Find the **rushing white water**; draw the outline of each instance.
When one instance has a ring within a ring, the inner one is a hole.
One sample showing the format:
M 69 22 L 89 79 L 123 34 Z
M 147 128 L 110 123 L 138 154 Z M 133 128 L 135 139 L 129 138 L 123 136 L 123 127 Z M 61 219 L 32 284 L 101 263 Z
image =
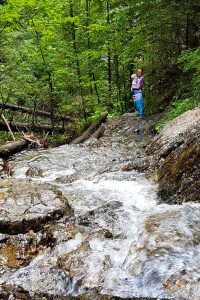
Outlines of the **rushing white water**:
M 62 230 L 56 247 L 51 253 L 47 252 L 33 261 L 28 267 L 22 268 L 13 275 L 8 282 L 16 281 L 26 289 L 30 289 L 30 281 L 33 290 L 41 291 L 45 290 L 45 284 L 52 286 L 52 293 L 69 294 L 76 296 L 86 290 L 96 287 L 104 294 L 109 294 L 122 297 L 131 297 L 135 296 L 183 299 L 198 299 L 199 282 L 200 276 L 199 270 L 200 252 L 198 241 L 198 226 L 200 218 L 200 205 L 191 203 L 181 206 L 156 205 L 156 187 L 141 174 L 135 171 L 125 172 L 121 170 L 125 159 L 120 161 L 120 153 L 115 153 L 116 158 L 102 155 L 101 149 L 93 151 L 85 147 L 66 146 L 48 152 L 30 153 L 18 157 L 13 163 L 14 177 L 23 178 L 27 175 L 28 168 L 42 169 L 41 173 L 35 172 L 34 176 L 28 175 L 32 180 L 49 182 L 59 187 L 67 197 L 75 212 L 75 225 L 77 232 L 72 239 L 66 241 Z M 60 270 L 53 271 L 52 263 L 55 267 L 58 259 L 62 262 L 62 268 L 71 278 L 70 283 Z M 44 278 L 48 272 L 57 277 L 56 289 L 49 279 Z M 45 271 L 41 271 L 41 263 L 46 260 Z M 101 230 L 108 235 L 100 234 Z M 80 226 L 85 229 L 79 231 Z M 43 277 L 43 284 L 39 283 Z
M 42 152 L 30 152 L 17 156 L 11 163 L 14 177 L 23 179 L 26 177 L 33 181 L 48 182 L 60 189 L 67 198 L 74 210 L 76 216 L 71 220 L 59 220 L 54 226 L 53 235 L 56 240 L 56 245 L 52 250 L 48 249 L 36 258 L 27 266 L 19 269 L 6 279 L 8 284 L 21 286 L 31 292 L 47 292 L 54 295 L 71 295 L 76 296 L 94 288 L 98 288 L 98 293 L 126 298 L 139 297 L 196 300 L 200 299 L 200 236 L 199 232 L 200 218 L 200 205 L 192 203 L 185 204 L 181 206 L 157 205 L 156 192 L 156 186 L 152 183 L 142 174 L 133 170 L 128 172 L 122 170 L 125 164 L 139 158 L 134 158 L 138 150 L 118 145 L 112 143 L 105 147 L 104 143 L 100 147 L 76 146 L 66 146 Z

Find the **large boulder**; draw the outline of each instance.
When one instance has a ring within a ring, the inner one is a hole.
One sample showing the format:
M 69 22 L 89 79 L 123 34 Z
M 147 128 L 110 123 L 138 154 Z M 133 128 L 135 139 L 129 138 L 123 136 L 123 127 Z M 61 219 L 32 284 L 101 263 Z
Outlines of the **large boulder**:
M 40 230 L 47 221 L 58 219 L 65 215 L 69 216 L 73 215 L 73 211 L 69 205 L 67 199 L 63 196 L 61 191 L 51 185 L 38 183 L 25 180 L 7 179 L 9 180 L 2 180 L 0 184 L 0 202 L 1 206 L 0 223 L 0 232 L 10 234 L 24 233 L 30 230 Z
M 157 171 L 159 186 L 158 194 L 163 202 L 171 204 L 181 204 L 189 201 L 200 202 L 200 192 L 199 194 L 200 186 L 200 108 L 196 108 L 196 109 L 188 111 L 175 119 L 162 129 L 162 130 L 147 150 L 156 156 L 155 163 Z

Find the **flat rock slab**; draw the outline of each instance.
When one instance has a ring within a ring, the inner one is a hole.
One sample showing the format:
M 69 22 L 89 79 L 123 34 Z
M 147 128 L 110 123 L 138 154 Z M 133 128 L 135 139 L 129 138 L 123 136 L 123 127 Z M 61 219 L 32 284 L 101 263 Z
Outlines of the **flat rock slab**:
M 200 115 L 200 106 L 184 113 L 170 122 L 162 129 L 160 133 L 147 148 L 147 152 L 154 155 L 154 161 L 152 160 L 153 168 L 157 170 L 157 179 L 159 184 L 158 193 L 161 202 L 169 204 L 180 204 L 191 201 L 200 203 L 200 195 L 199 191 L 200 187 Z
M 192 131 L 196 132 L 195 128 L 198 128 L 200 124 L 200 107 L 188 111 L 179 116 L 170 122 L 165 126 L 162 129 L 159 134 L 150 145 L 148 148 L 148 152 L 153 153 L 157 153 L 159 157 L 167 157 L 172 151 L 185 142 L 185 135 L 188 131 L 192 136 L 193 132 Z
M 63 196 L 61 191 L 51 185 L 45 184 L 41 184 L 25 180 L 7 179 L 9 180 L 2 180 L 0 184 L 0 232 L 2 233 L 13 234 L 24 233 L 30 230 L 40 230 L 43 225 L 48 221 L 58 219 L 63 216 L 69 216 L 73 215 L 73 211 L 69 205 L 67 199 Z

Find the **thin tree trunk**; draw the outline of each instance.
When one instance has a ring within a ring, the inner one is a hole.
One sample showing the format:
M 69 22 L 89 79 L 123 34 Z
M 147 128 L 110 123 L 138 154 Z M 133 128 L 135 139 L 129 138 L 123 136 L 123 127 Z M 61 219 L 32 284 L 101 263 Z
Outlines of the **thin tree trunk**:
M 82 103 L 83 114 L 85 119 L 86 119 L 86 113 L 85 102 L 83 92 L 82 83 L 81 74 L 80 63 L 78 57 L 78 53 L 76 41 L 76 34 L 75 25 L 73 21 L 71 24 L 71 25 L 72 43 L 75 56 L 75 61 L 77 74 L 79 85 L 80 92 Z M 73 6 L 73 0 L 70 0 L 70 17 L 72 18 L 74 17 Z
M 48 65 L 45 58 L 43 50 L 41 44 L 39 34 L 36 27 L 32 16 L 32 22 L 35 32 L 38 45 L 39 50 L 45 67 L 48 78 L 49 92 L 50 109 L 51 113 L 51 119 L 52 129 L 54 126 L 54 117 L 55 107 L 55 103 L 53 95 L 53 90 L 54 92 L 53 86 L 52 75 Z
M 128 105 L 129 107 L 128 102 L 127 94 L 126 79 L 126 74 L 124 66 L 123 67 L 123 90 L 124 98 L 125 108 L 126 110 L 129 108 Z M 130 91 L 130 88 L 129 89 Z
M 10 133 L 13 140 L 14 142 L 15 140 L 15 138 L 13 133 L 8 122 L 5 117 L 3 113 L 2 112 L 1 116 L 8 129 L 8 130 Z
M 91 49 L 90 40 L 89 26 L 90 20 L 90 1 L 92 0 L 86 0 L 86 26 L 87 42 L 87 48 L 90 50 Z M 90 61 L 91 57 L 89 55 L 88 60 L 88 69 L 89 77 L 91 80 L 92 81 L 93 79 L 92 75 L 92 71 L 90 67 Z M 91 84 L 90 86 L 90 92 L 92 96 L 93 94 L 93 89 Z
M 111 67 L 111 56 L 110 41 L 110 37 L 108 37 L 107 54 L 108 55 L 107 64 L 107 68 L 108 84 L 108 92 L 110 104 L 111 104 L 112 90 L 112 85 L 111 87 L 112 82 Z M 107 25 L 109 28 L 110 22 L 110 0 L 107 0 L 106 4 L 107 8 Z
M 32 126 L 34 126 L 35 125 L 36 117 L 35 113 L 36 109 L 36 101 L 34 98 L 34 105 L 32 117 Z
M 87 47 L 90 51 L 91 48 L 90 35 L 89 29 L 90 15 L 90 4 L 91 0 L 86 0 L 86 22 L 87 38 Z M 92 82 L 94 83 L 94 87 L 97 100 L 97 103 L 100 104 L 100 100 L 97 86 L 95 77 L 95 73 L 91 71 L 90 62 L 91 57 L 89 56 L 88 60 L 89 70 L 89 77 L 90 77 Z M 93 90 L 91 86 L 91 91 L 90 89 L 91 94 L 93 94 Z
M 100 104 L 100 100 L 97 86 L 96 81 L 95 74 L 94 71 L 92 75 L 93 75 L 93 79 L 95 90 L 96 95 L 98 104 Z
M 189 47 L 189 17 L 187 13 L 186 17 L 186 21 L 185 36 L 185 42 L 186 48 L 188 51 Z M 188 5 L 188 0 L 187 3 Z
M 118 56 L 116 53 L 114 57 L 115 69 L 116 84 L 117 86 L 117 99 L 120 104 L 121 109 L 121 113 L 123 113 L 123 105 L 121 101 L 121 89 L 120 82 L 119 67 L 119 63 Z

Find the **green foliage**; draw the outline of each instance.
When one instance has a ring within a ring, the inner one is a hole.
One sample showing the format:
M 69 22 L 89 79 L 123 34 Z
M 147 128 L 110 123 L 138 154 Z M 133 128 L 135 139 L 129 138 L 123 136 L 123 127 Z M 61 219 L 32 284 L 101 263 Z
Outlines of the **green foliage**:
M 196 100 L 192 98 L 187 98 L 189 99 L 185 99 L 182 101 L 177 101 L 177 100 L 171 103 L 170 107 L 169 107 L 165 116 L 155 127 L 157 132 L 161 132 L 159 131 L 169 122 L 188 110 L 192 109 L 197 106 L 197 102 Z
M 6 143 L 7 142 L 8 142 L 12 141 L 12 137 L 11 137 L 10 133 L 6 132 L 0 132 L 0 145 L 2 145 Z M 15 134 L 15 138 L 18 139 L 22 138 L 21 137 L 21 135 L 22 134 L 19 133 Z
M 49 144 L 54 147 L 69 143 L 73 140 L 70 135 L 71 134 L 66 133 L 64 134 L 60 134 L 52 135 L 48 136 L 48 144 Z
M 180 107 L 187 102 L 187 98 L 199 99 L 200 73 L 199 22 L 199 0 L 185 1 L 160 0 L 156 1 L 150 0 L 141 1 L 137 0 L 133 1 L 127 0 L 122 1 L 114 0 L 97 1 L 85 0 L 52 1 L 48 0 L 39 1 L 33 0 L 7 0 L 5 5 L 0 5 L 1 18 L 0 23 L 0 101 L 15 103 L 46 110 L 54 114 L 71 115 L 77 122 L 71 130 L 75 136 L 97 118 L 103 111 L 108 111 L 110 117 L 130 110 L 132 101 L 130 95 L 130 74 L 139 67 L 144 67 L 145 83 L 145 110 L 149 113 L 155 113 L 164 111 L 176 97 Z M 17 113 L 13 118 L 18 119 Z
M 0 132 L 0 145 L 2 145 L 6 143 L 9 139 L 9 136 L 7 132 Z
M 193 75 L 191 80 L 189 84 L 190 84 L 190 91 L 192 95 L 196 98 L 199 103 L 200 99 L 200 47 L 198 47 L 198 48 L 194 50 L 190 50 L 183 52 L 181 56 L 179 57 L 178 61 L 182 66 L 183 70 L 187 75 L 188 73 Z

